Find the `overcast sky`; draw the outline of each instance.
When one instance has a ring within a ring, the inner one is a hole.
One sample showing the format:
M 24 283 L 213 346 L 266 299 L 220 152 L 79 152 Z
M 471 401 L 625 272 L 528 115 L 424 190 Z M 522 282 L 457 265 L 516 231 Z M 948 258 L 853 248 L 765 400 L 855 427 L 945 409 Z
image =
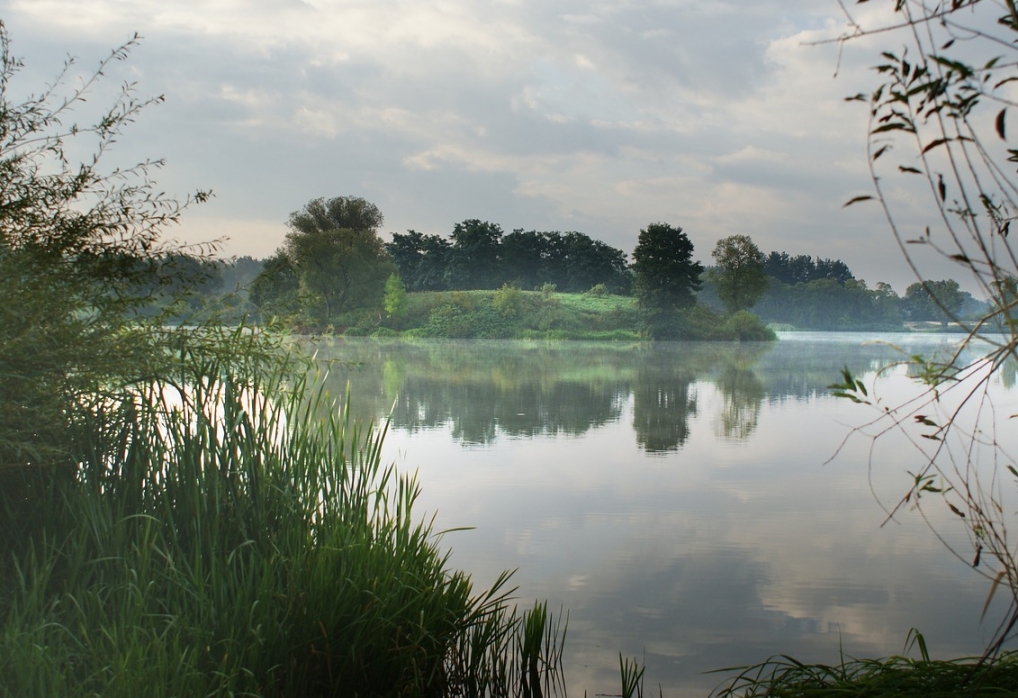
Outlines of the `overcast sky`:
M 411 229 L 448 236 L 456 222 L 475 217 L 497 223 L 505 229 L 577 230 L 631 253 L 641 227 L 660 221 L 683 227 L 695 244 L 695 257 L 706 263 L 718 238 L 748 233 L 762 249 L 842 259 L 866 282 L 890 281 L 900 293 L 912 279 L 875 204 L 841 207 L 849 198 L 871 191 L 865 160 L 866 107 L 843 98 L 876 85 L 872 70 L 879 50 L 873 42 L 847 45 L 839 66 L 837 45 L 813 43 L 845 33 L 846 20 L 836 0 L 87 0 L 0 0 L 14 53 L 27 62 L 16 84 L 21 91 L 38 90 L 71 54 L 89 67 L 137 31 L 144 38 L 127 61 L 110 69 L 109 84 L 135 80 L 142 95 L 165 94 L 166 102 L 145 112 L 117 146 L 120 158 L 164 157 L 168 163 L 157 179 L 173 195 L 211 187 L 216 198 L 192 211 L 171 234 L 185 242 L 227 236 L 223 254 L 267 256 L 284 240 L 287 216 L 313 198 L 353 194 L 373 201 L 385 215 L 384 233 Z M 941 279 L 954 271 L 945 266 L 927 275 Z M 862 8 L 876 13 L 889 3 L 870 3 Z

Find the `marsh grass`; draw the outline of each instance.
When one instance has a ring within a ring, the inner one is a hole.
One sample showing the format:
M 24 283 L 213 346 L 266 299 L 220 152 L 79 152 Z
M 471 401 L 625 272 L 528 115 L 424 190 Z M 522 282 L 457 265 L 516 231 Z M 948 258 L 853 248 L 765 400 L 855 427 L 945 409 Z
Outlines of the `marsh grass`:
M 509 573 L 488 589 L 476 593 L 468 575 L 451 569 L 432 524 L 415 516 L 418 482 L 379 461 L 384 429 L 361 428 L 315 383 L 293 378 L 294 372 L 241 361 L 229 364 L 185 354 L 174 377 L 98 399 L 73 419 L 74 458 L 49 472 L 8 472 L 0 497 L 3 537 L 0 547 L 0 696 L 266 696 L 540 696 L 561 686 L 561 645 L 566 629 L 540 605 L 525 613 L 514 608 Z
M 991 659 L 974 657 L 949 660 L 931 660 L 921 633 L 911 631 L 909 644 L 919 648 L 920 658 L 898 656 L 882 659 L 846 659 L 837 665 L 805 664 L 787 656 L 779 656 L 753 666 L 719 670 L 713 673 L 739 671 L 711 694 L 711 698 L 809 698 L 813 696 L 831 698 L 840 696 L 856 698 L 948 698 L 960 696 L 1018 696 L 1018 652 L 1005 652 Z

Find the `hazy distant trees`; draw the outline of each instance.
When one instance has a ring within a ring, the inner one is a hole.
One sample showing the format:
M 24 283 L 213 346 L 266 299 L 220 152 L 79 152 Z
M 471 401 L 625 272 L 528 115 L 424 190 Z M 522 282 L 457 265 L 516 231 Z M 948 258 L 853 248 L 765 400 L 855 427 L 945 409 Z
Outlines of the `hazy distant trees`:
M 516 230 L 506 235 L 497 224 L 471 219 L 457 224 L 449 239 L 408 230 L 406 234 L 394 233 L 386 248 L 396 265 L 407 290 L 413 292 L 464 289 L 495 289 L 507 283 L 531 290 L 550 283 L 562 292 L 582 292 L 602 283 L 613 293 L 629 293 L 630 279 L 626 253 L 578 232 L 549 232 Z
M 710 278 L 713 282 L 716 294 L 728 312 L 732 313 L 752 307 L 760 298 L 767 289 L 769 282 L 764 270 L 764 255 L 748 235 L 733 235 L 719 240 L 711 253 L 717 265 L 708 272 Z
M 905 312 L 910 320 L 929 321 L 938 321 L 945 325 L 952 319 L 957 318 L 965 303 L 967 293 L 961 291 L 958 282 L 951 280 L 942 280 L 938 281 L 927 280 L 919 282 L 915 282 L 908 287 L 902 300 Z
M 854 277 L 848 266 L 840 260 L 822 259 L 818 256 L 813 258 L 808 255 L 790 255 L 786 252 L 780 252 L 772 251 L 764 261 L 764 274 L 792 287 L 799 283 L 809 283 L 816 280 L 827 279 L 843 284 Z

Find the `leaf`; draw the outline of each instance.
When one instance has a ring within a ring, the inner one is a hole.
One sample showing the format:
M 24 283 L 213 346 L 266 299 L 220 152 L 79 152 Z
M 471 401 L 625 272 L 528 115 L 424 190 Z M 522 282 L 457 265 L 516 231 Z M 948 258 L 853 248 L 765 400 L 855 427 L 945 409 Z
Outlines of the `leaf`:
M 941 200 L 942 201 L 946 201 L 946 185 L 944 182 L 942 173 L 938 177 L 938 190 Z
M 998 114 L 996 118 L 995 123 L 996 130 L 998 134 L 1002 140 L 1006 140 L 1005 133 L 1005 122 L 1006 106 Z
M 921 152 L 924 154 L 933 149 L 948 142 L 951 139 L 945 138 L 941 138 L 933 141 L 926 145 Z
M 884 145 L 876 151 L 872 157 L 873 162 L 876 160 L 885 152 L 890 149 L 891 145 Z
M 991 587 L 981 613 L 980 621 L 982 621 L 994 595 L 1004 576 L 1004 571 L 1002 570 L 997 573 L 992 583 Z M 973 565 L 973 567 L 977 566 L 979 561 L 979 553 L 981 550 L 981 546 L 977 548 L 977 555 Z
M 861 195 L 853 198 L 844 204 L 843 207 L 844 208 L 859 202 L 867 200 L 870 200 L 874 198 L 872 195 Z
M 899 171 L 904 173 L 908 173 L 923 174 L 920 170 L 914 167 L 908 166 L 899 166 Z
M 899 122 L 890 123 L 884 124 L 872 130 L 870 135 L 895 130 L 915 131 L 910 125 Z
M 1018 470 L 1012 465 L 1006 465 L 1007 469 L 1016 477 L 1018 477 Z
M 953 513 L 962 518 L 965 518 L 965 514 L 952 504 L 948 502 L 948 506 Z

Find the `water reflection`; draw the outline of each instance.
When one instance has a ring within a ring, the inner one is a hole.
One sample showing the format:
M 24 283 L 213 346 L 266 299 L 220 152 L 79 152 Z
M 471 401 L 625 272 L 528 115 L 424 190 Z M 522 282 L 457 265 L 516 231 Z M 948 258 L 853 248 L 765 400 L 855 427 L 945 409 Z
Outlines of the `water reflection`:
M 705 695 L 718 681 L 704 670 L 755 662 L 782 651 L 807 661 L 836 662 L 841 649 L 855 657 L 899 653 L 909 627 L 920 627 L 940 657 L 976 652 L 989 631 L 978 624 L 986 587 L 967 565 L 950 557 L 916 518 L 882 528 L 883 515 L 869 489 L 899 495 L 913 451 L 908 445 L 888 441 L 872 455 L 879 466 L 868 472 L 868 443 L 851 441 L 835 462 L 824 466 L 853 423 L 860 423 L 863 407 L 830 398 L 827 387 L 845 366 L 861 377 L 904 356 L 888 345 L 864 344 L 864 335 L 795 335 L 765 346 L 676 344 L 630 345 L 435 342 L 422 344 L 335 342 L 324 353 L 355 364 L 337 365 L 329 379 L 338 393 L 350 382 L 355 416 L 377 420 L 393 410 L 388 455 L 421 472 L 421 513 L 436 514 L 436 529 L 472 526 L 475 530 L 449 537 L 453 564 L 470 571 L 481 586 L 505 569 L 517 568 L 523 604 L 536 597 L 570 610 L 565 673 L 571 694 L 617 693 L 617 652 L 646 660 L 648 682 L 662 684 L 664 696 Z M 952 338 L 896 337 L 907 355 L 932 351 Z M 958 522 L 946 509 L 941 513 L 947 526 Z
M 375 421 L 391 413 L 391 427 L 412 432 L 451 427 L 453 438 L 465 444 L 491 444 L 501 436 L 529 438 L 557 435 L 580 435 L 618 420 L 631 400 L 636 443 L 649 454 L 680 450 L 689 437 L 689 419 L 700 414 L 697 384 L 712 385 L 724 398 L 710 416 L 719 437 L 747 440 L 756 428 L 763 401 L 806 400 L 826 392 L 842 364 L 859 374 L 894 360 L 899 355 L 886 345 L 860 345 L 846 357 L 842 345 L 819 345 L 798 341 L 763 344 L 671 343 L 620 345 L 588 343 L 467 342 L 447 341 L 413 343 L 335 340 L 315 346 L 322 361 L 335 361 L 329 380 L 333 394 L 342 394 L 349 382 L 356 417 Z

